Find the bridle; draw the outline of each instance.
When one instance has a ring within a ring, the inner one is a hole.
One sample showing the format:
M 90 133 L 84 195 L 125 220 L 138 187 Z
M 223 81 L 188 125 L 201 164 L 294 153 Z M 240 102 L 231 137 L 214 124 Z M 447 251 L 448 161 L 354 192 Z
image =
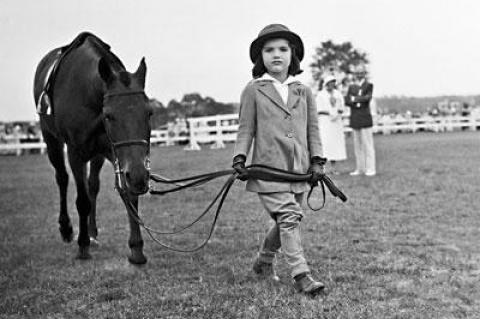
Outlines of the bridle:
M 111 146 L 112 154 L 113 154 L 115 179 L 115 188 L 121 195 L 125 195 L 127 192 L 124 171 L 121 169 L 117 152 L 118 148 L 125 147 L 135 145 L 143 146 L 147 148 L 147 155 L 145 163 L 145 167 L 150 176 L 150 142 L 144 139 L 134 139 L 114 142 L 107 124 L 108 120 L 104 115 L 102 119 L 105 130 L 107 138 Z M 104 101 L 104 106 L 106 100 L 112 97 L 135 95 L 145 95 L 144 90 L 134 90 L 130 91 L 116 91 L 110 92 L 104 95 L 103 99 Z M 149 188 L 145 191 L 147 192 Z

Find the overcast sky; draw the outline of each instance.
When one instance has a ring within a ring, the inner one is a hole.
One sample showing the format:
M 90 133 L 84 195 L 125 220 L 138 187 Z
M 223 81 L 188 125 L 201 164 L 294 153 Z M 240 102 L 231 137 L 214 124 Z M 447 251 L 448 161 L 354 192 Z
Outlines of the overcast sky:
M 335 42 L 351 41 L 354 46 L 368 53 L 371 63 L 371 77 L 375 85 L 375 96 L 394 95 L 427 96 L 446 94 L 480 94 L 480 1 L 472 0 L 443 1 L 439 0 L 364 0 L 264 0 L 145 0 L 131 1 L 109 0 L 0 0 L 0 86 L 1 90 L 0 121 L 37 119 L 32 94 L 32 83 L 36 65 L 46 52 L 56 47 L 68 44 L 80 31 L 91 31 L 111 45 L 113 51 L 124 63 L 129 71 L 135 71 L 141 58 L 145 56 L 147 64 L 147 94 L 166 104 L 172 99 L 179 99 L 186 93 L 196 92 L 223 102 L 238 102 L 241 90 L 251 77 L 251 64 L 248 57 L 248 49 L 251 42 L 265 25 L 272 23 L 283 23 L 303 38 L 307 55 L 301 66 L 306 71 L 298 77 L 306 84 L 311 83 L 311 74 L 308 66 L 316 46 L 329 39 Z

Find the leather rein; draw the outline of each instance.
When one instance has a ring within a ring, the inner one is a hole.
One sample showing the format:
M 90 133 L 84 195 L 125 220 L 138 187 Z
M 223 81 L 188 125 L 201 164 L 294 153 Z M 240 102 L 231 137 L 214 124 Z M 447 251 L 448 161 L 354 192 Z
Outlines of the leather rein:
M 157 174 L 151 174 L 150 179 L 155 182 L 166 184 L 173 184 L 177 186 L 164 190 L 158 190 L 150 188 L 150 194 L 155 195 L 164 195 L 173 192 L 179 191 L 187 188 L 199 186 L 215 179 L 225 176 L 230 176 L 227 180 L 205 210 L 192 221 L 186 225 L 174 231 L 161 231 L 153 229 L 145 225 L 144 221 L 139 217 L 136 208 L 131 202 L 126 201 L 132 211 L 137 214 L 130 213 L 130 215 L 148 234 L 154 242 L 171 251 L 189 253 L 197 251 L 204 247 L 209 241 L 213 233 L 223 204 L 231 187 L 239 175 L 235 170 L 229 169 L 220 171 L 192 176 L 178 179 L 169 179 Z M 266 181 L 299 183 L 302 182 L 309 182 L 311 187 L 307 197 L 307 205 L 314 211 L 321 210 L 325 204 L 325 187 L 327 187 L 331 194 L 344 202 L 348 199 L 343 192 L 339 189 L 327 175 L 322 175 L 316 184 L 311 182 L 312 178 L 312 174 L 303 174 L 291 172 L 263 165 L 255 164 L 246 167 L 248 174 L 248 178 L 258 179 Z M 170 235 L 177 234 L 191 227 L 205 216 L 215 204 L 218 200 L 218 203 L 211 226 L 206 239 L 198 246 L 192 249 L 182 249 L 170 246 L 157 239 L 153 234 L 162 235 Z M 322 191 L 323 201 L 321 206 L 314 208 L 310 203 L 310 198 L 314 188 L 320 184 Z

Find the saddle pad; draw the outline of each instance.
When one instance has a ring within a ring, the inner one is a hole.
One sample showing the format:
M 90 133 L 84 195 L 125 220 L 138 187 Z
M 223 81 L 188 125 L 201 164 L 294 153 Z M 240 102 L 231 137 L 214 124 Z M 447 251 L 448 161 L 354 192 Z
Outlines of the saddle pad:
M 52 106 L 48 92 L 49 82 L 52 72 L 60 60 L 61 50 L 57 50 L 55 59 L 49 68 L 44 78 L 42 87 L 43 87 L 42 91 L 38 99 L 36 106 L 37 114 L 45 114 L 49 115 L 53 113 L 52 110 Z

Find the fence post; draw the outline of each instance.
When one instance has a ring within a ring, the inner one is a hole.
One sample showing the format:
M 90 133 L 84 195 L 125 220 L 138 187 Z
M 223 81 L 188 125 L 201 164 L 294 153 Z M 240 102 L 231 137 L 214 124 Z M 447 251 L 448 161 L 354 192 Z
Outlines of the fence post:
M 20 146 L 20 135 L 19 130 L 18 132 L 16 128 L 14 128 L 14 131 L 13 136 L 14 136 L 13 140 L 16 145 Z M 18 156 L 22 155 L 22 149 L 20 147 L 15 150 L 15 155 Z
M 470 114 L 468 117 L 468 126 L 469 130 L 474 131 L 476 130 L 476 118 L 472 115 Z
M 216 119 L 215 123 L 216 127 L 216 138 L 213 145 L 212 144 L 211 149 L 221 149 L 225 148 L 225 145 L 222 138 L 222 120 L 220 119 Z
M 166 137 L 165 146 L 170 146 L 174 145 L 174 139 L 176 135 L 175 131 L 174 130 L 174 123 L 170 122 L 168 123 L 167 124 L 167 132 Z
M 187 119 L 187 120 L 189 124 L 189 145 L 184 148 L 184 150 L 197 151 L 201 150 L 201 148 L 198 143 L 196 139 L 196 126 L 198 125 L 198 121 L 194 119 Z

